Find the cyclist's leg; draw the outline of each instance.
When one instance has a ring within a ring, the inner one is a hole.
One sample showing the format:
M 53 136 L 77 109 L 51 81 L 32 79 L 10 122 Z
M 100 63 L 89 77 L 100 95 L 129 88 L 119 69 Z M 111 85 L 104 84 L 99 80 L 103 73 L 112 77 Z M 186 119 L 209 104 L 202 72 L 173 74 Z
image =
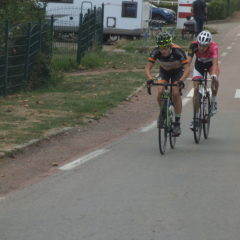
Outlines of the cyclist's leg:
M 181 122 L 182 102 L 182 99 L 180 95 L 179 88 L 178 86 L 173 86 L 172 89 L 173 100 L 174 104 L 175 116 L 175 120 L 173 132 L 175 136 L 179 136 L 181 133 L 181 126 L 180 128 Z M 171 79 L 173 83 L 177 83 L 182 76 L 183 74 L 183 70 L 184 69 L 181 68 L 173 70 L 171 75 Z
M 199 110 L 199 97 L 198 93 L 199 89 L 199 82 L 197 81 L 193 81 L 196 80 L 203 77 L 202 69 L 196 69 L 194 66 L 193 74 L 192 78 L 193 82 L 194 92 L 192 100 L 193 106 L 193 113 L 197 113 Z M 194 130 L 194 118 L 193 120 L 190 124 L 190 129 L 193 130 Z M 195 114 L 194 117 L 196 117 Z
M 211 102 L 211 113 L 214 114 L 217 112 L 217 96 L 219 85 L 219 75 L 220 71 L 218 66 L 216 77 L 217 78 L 213 78 L 211 84 L 212 95 Z M 209 74 L 212 75 L 212 66 L 209 70 Z
M 194 68 L 193 73 L 193 78 L 192 76 L 194 90 L 193 99 L 192 98 L 193 102 L 193 110 L 198 111 L 199 107 L 198 90 L 199 92 L 199 82 L 197 81 L 196 80 L 200 78 L 203 78 L 203 74 L 201 70 L 202 69 L 198 69 Z
M 162 68 L 160 68 L 160 72 L 159 74 L 160 80 L 157 81 L 160 83 L 168 82 L 170 78 L 168 75 L 167 71 L 166 71 Z M 164 90 L 164 86 L 160 86 L 158 87 L 158 91 L 157 100 L 160 107 L 161 105 L 161 101 Z

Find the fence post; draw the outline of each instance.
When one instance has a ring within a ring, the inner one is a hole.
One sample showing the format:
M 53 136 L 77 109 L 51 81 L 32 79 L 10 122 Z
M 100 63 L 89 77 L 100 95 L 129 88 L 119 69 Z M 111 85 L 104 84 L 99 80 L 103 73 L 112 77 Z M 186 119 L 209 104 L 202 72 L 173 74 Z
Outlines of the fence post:
M 81 51 L 81 40 L 82 30 L 81 32 L 82 28 L 82 24 L 83 16 L 82 11 L 80 14 L 79 21 L 78 36 L 77 52 L 77 63 L 80 64 L 81 58 L 81 54 L 82 56 Z
M 101 33 L 100 43 L 101 47 L 103 45 L 103 41 L 104 27 L 104 4 L 102 4 L 102 15 L 101 28 L 100 35 Z
M 53 52 L 53 31 L 54 33 L 53 29 L 54 17 L 52 14 L 51 19 L 50 29 L 51 39 L 51 50 L 49 51 L 51 51 L 50 55 L 52 56 Z
M 96 6 L 94 6 L 94 13 L 93 26 L 93 39 L 95 43 L 96 37 Z
M 26 40 L 27 44 L 26 58 L 25 67 L 25 79 L 26 83 L 28 83 L 29 73 L 29 62 L 30 52 L 31 36 L 31 23 L 28 23 L 27 34 Z
M 42 49 L 42 22 L 40 18 L 39 20 L 39 24 L 38 22 L 39 26 L 39 48 L 41 52 Z
M 8 50 L 9 40 L 8 42 L 9 38 L 9 25 L 8 21 L 6 21 L 5 26 L 5 67 L 4 80 L 4 84 L 3 95 L 5 96 L 7 95 L 8 85 L 8 59 L 9 61 L 8 56 Z
M 87 48 L 89 51 L 90 45 L 90 38 L 91 40 L 90 36 L 90 32 L 91 34 L 90 29 L 91 31 L 90 26 L 90 19 L 91 21 L 90 17 L 91 19 L 90 9 L 88 9 L 87 18 L 87 24 L 86 22 L 87 28 Z

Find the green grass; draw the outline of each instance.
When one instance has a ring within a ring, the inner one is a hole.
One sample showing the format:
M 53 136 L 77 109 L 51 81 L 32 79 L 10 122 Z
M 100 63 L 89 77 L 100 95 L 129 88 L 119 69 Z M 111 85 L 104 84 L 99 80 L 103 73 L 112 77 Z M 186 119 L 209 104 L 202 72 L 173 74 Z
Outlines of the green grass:
M 47 136 L 48 134 L 65 127 L 72 127 L 87 124 L 93 120 L 98 119 L 111 109 L 123 101 L 136 89 L 144 83 L 145 79 L 143 72 L 145 66 L 150 52 L 155 45 L 153 37 L 147 40 L 121 41 L 116 45 L 110 47 L 110 49 L 102 51 L 96 49 L 83 57 L 80 66 L 76 65 L 74 50 L 69 50 L 62 47 L 58 49 L 54 49 L 54 56 L 52 62 L 52 69 L 65 72 L 79 70 L 88 69 L 126 70 L 126 72 L 111 72 L 103 74 L 80 76 L 64 76 L 56 74 L 53 75 L 55 85 L 52 84 L 45 88 L 33 91 L 27 91 L 0 99 L 1 108 L 0 109 L 0 151 L 4 151 L 13 147 L 17 144 L 22 144 L 30 140 Z M 181 41 L 176 39 L 178 44 L 187 46 L 191 41 Z M 140 69 L 140 72 L 131 72 L 132 69 Z M 154 71 L 158 71 L 157 63 Z M 115 52 L 115 49 L 125 51 Z
M 1 99 L 0 129 L 0 152 L 12 147 L 16 144 L 20 144 L 29 140 L 45 136 L 54 129 L 55 131 L 64 127 L 71 127 L 90 123 L 93 119 L 98 119 L 106 113 L 110 109 L 118 105 L 122 101 L 144 82 L 145 78 L 143 73 L 126 72 L 128 73 L 111 73 L 92 76 L 81 76 L 67 77 L 53 89 L 43 89 L 33 92 L 24 92 L 20 94 L 14 95 Z

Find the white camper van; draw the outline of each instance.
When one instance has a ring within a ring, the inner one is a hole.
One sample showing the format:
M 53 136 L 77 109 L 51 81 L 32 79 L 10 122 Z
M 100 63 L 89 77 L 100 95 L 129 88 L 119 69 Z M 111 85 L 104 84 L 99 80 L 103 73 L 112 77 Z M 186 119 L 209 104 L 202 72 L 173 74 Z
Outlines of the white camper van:
M 97 9 L 104 4 L 104 34 L 107 36 L 120 36 L 122 35 L 139 36 L 143 34 L 144 30 L 148 28 L 148 24 L 150 12 L 149 0 L 92 0 L 88 1 L 78 0 L 45 0 L 47 3 L 46 12 L 47 16 L 55 16 L 54 28 L 62 31 L 67 32 L 77 31 L 77 27 L 79 23 L 79 16 L 81 12 L 84 14 L 87 12 L 87 9 L 93 9 L 95 5 Z

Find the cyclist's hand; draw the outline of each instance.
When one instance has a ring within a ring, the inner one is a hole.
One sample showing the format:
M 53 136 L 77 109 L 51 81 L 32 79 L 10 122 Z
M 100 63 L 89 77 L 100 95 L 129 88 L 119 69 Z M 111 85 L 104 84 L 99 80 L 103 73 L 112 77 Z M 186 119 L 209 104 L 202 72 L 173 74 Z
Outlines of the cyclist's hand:
M 155 79 L 149 79 L 151 80 L 147 80 L 146 83 L 148 94 L 151 95 L 151 86 L 154 82 Z
M 148 85 L 152 85 L 154 83 L 154 79 L 149 79 L 151 80 L 147 80 L 146 83 Z
M 182 89 L 185 87 L 185 83 L 181 80 L 179 80 L 178 83 L 179 88 Z
M 217 80 L 217 75 L 216 74 L 212 74 L 211 77 L 212 80 L 215 81 Z

